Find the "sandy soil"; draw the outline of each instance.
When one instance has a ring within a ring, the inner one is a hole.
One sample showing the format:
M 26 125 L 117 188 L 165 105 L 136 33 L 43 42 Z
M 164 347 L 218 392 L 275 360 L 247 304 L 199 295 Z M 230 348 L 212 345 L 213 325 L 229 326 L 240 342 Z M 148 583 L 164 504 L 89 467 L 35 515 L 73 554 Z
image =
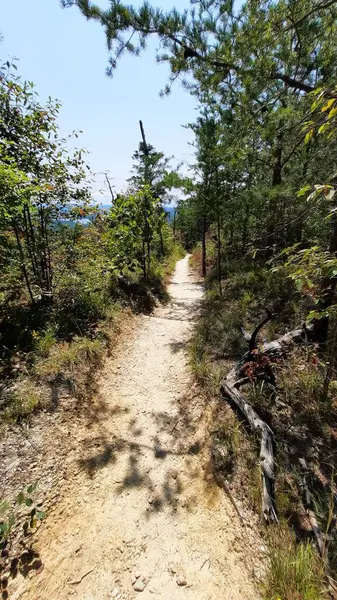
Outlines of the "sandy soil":
M 171 301 L 166 307 L 159 307 L 152 316 L 141 316 L 136 334 L 127 342 L 116 360 L 109 361 L 100 381 L 99 402 L 93 398 L 92 418 L 82 427 L 70 429 L 74 450 L 69 449 L 68 463 L 74 462 L 66 488 L 38 532 L 36 546 L 44 565 L 43 573 L 17 578 L 12 586 L 10 599 L 41 600 L 92 600 L 133 599 L 139 594 L 142 599 L 159 598 L 170 600 L 257 600 L 259 596 L 251 575 L 260 564 L 258 556 L 261 542 L 252 526 L 242 526 L 227 497 L 214 483 L 210 467 L 208 442 L 212 410 L 192 380 L 187 361 L 186 344 L 190 337 L 203 289 L 189 273 L 188 256 L 178 262 L 169 290 Z

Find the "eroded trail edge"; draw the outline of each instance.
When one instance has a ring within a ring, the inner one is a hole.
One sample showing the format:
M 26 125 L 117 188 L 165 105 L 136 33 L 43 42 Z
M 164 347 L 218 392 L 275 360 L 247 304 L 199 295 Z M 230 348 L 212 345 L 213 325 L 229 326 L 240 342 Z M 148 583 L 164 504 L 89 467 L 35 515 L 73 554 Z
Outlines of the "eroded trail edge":
M 140 594 L 142 598 L 210 600 L 253 600 L 260 597 L 252 579 L 261 542 L 249 524 L 243 527 L 228 499 L 214 483 L 210 468 L 208 443 L 211 418 L 211 408 L 193 382 L 188 367 L 187 346 L 203 293 L 202 287 L 189 271 L 189 256 L 178 262 L 169 290 L 171 301 L 166 307 L 160 307 L 153 315 L 140 317 L 140 325 L 133 339 L 126 343 L 118 361 L 109 361 L 100 381 L 99 400 L 93 398 L 92 417 L 84 428 L 77 431 L 75 442 L 82 452 L 77 453 L 67 491 L 40 529 L 36 545 L 45 566 L 41 574 L 16 581 L 12 597 L 33 600 L 58 600 L 70 598 L 89 600 L 131 599 Z

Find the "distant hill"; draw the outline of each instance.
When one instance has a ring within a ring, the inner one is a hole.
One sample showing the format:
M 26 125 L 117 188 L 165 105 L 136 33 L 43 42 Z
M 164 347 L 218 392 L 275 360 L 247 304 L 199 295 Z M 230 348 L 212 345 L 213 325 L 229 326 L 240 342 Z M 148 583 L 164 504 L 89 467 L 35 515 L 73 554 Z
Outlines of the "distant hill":
M 77 220 L 65 219 L 60 219 L 59 222 L 65 224 L 69 225 L 70 227 L 74 227 L 75 223 L 77 222 L 85 226 L 90 222 L 90 219 L 85 217 Z M 167 215 L 168 221 L 172 224 L 174 217 L 174 213 L 175 207 L 171 205 L 165 205 L 163 208 Z M 98 213 L 107 213 L 111 207 L 111 204 L 101 204 L 98 208 Z M 65 213 L 67 210 L 65 207 Z
M 169 222 L 172 222 L 174 217 L 174 213 L 175 207 L 171 205 L 166 205 L 163 207 L 168 217 Z M 100 206 L 100 211 L 104 212 L 109 210 L 111 206 L 111 204 L 103 204 L 101 205 Z

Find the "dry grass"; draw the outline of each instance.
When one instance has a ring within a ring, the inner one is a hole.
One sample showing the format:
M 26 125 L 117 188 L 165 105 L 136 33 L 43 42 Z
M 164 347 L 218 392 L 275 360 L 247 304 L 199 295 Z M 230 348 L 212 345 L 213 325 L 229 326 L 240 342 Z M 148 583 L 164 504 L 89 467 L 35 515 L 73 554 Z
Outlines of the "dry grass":
M 18 380 L 13 388 L 7 395 L 5 399 L 5 405 L 2 414 L 4 422 L 16 422 L 28 417 L 29 416 L 44 405 L 44 399 L 43 390 L 35 382 L 28 378 L 24 379 Z
M 103 363 L 106 353 L 111 351 L 116 344 L 120 331 L 121 320 L 126 317 L 130 317 L 129 309 L 121 310 L 118 305 L 111 305 L 104 321 L 102 321 L 94 333 L 93 338 L 85 337 L 75 337 L 69 342 L 61 342 L 56 339 L 55 329 L 49 328 L 43 333 L 35 334 L 35 347 L 30 356 L 31 365 L 24 375 L 20 376 L 5 395 L 1 415 L 4 422 L 18 422 L 28 417 L 41 408 L 54 408 L 53 397 L 57 389 L 63 389 L 64 393 L 71 394 L 82 398 L 91 393 L 96 376 Z
M 34 369 L 35 374 L 39 377 L 52 378 L 62 375 L 71 375 L 80 368 L 85 368 L 89 366 L 99 366 L 104 355 L 104 348 L 100 339 L 92 339 L 85 338 L 76 338 L 70 343 L 65 342 L 54 346 L 47 357 L 37 362 Z

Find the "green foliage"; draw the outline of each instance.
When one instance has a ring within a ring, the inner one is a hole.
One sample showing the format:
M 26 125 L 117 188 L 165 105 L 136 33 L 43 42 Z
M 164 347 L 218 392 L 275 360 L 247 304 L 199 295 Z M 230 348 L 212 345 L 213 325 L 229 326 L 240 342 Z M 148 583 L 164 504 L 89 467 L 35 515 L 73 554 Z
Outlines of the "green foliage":
M 42 105 L 31 82 L 23 82 L 17 74 L 16 65 L 2 65 L 0 76 L 0 267 L 2 275 L 0 285 L 0 373 L 5 382 L 1 397 L 1 416 L 7 421 L 17 422 L 27 417 L 41 406 L 48 406 L 48 387 L 64 381 L 73 392 L 85 393 L 85 379 L 92 368 L 101 365 L 106 346 L 111 345 L 120 306 L 130 305 L 136 310 L 151 310 L 157 298 L 168 300 L 164 282 L 178 248 L 161 204 L 170 200 L 169 190 L 181 184 L 178 172 L 169 168 L 169 160 L 161 153 L 141 145 L 134 157 L 136 164 L 128 192 L 115 197 L 108 215 L 93 206 L 90 196 L 90 169 L 85 163 L 85 152 L 81 149 L 69 151 L 69 142 L 77 133 L 64 139 L 60 137 L 58 123 L 60 104 L 51 100 Z M 122 286 L 121 276 L 128 285 Z
M 162 50 L 157 57 L 159 62 L 166 61 L 171 69 L 170 80 L 165 91 L 169 93 L 172 82 L 182 75 L 184 88 L 197 97 L 200 109 L 195 123 L 188 124 L 195 136 L 195 181 L 189 187 L 189 197 L 178 204 L 177 221 L 184 241 L 189 249 L 200 239 L 203 244 L 203 274 L 207 267 L 205 256 L 205 238 L 208 231 L 216 238 L 218 293 L 222 294 L 221 280 L 227 275 L 219 259 L 225 248 L 229 259 L 251 253 L 259 263 L 278 255 L 284 249 L 300 244 L 294 252 L 297 267 L 292 275 L 300 292 L 302 283 L 301 273 L 309 263 L 298 254 L 316 247 L 313 281 L 311 271 L 306 278 L 305 287 L 313 287 L 320 308 L 311 316 L 320 317 L 331 304 L 331 298 L 323 298 L 328 282 L 325 273 L 317 277 L 320 264 L 325 271 L 327 247 L 335 253 L 337 233 L 332 233 L 335 211 L 333 205 L 335 190 L 335 125 L 337 117 L 335 71 L 337 51 L 337 9 L 335 4 L 314 5 L 308 0 L 299 0 L 295 5 L 282 2 L 246 2 L 238 8 L 231 3 L 213 1 L 199 4 L 181 12 L 175 9 L 165 12 L 147 3 L 137 6 L 118 3 L 104 9 L 83 0 L 76 4 L 86 18 L 97 20 L 104 26 L 111 55 L 109 73 L 113 71 L 124 53 L 138 54 L 145 49 L 147 37 L 157 36 Z M 143 176 L 151 163 L 143 162 Z M 63 5 L 72 5 L 72 0 L 64 0 Z
M 25 491 L 20 491 L 13 503 L 11 504 L 5 501 L 0 501 L 0 548 L 5 548 L 12 534 L 14 529 L 17 525 L 18 517 L 22 510 L 20 507 L 26 507 L 30 509 L 29 512 L 26 511 L 24 522 L 22 526 L 25 533 L 30 529 L 34 529 L 39 521 L 43 520 L 45 517 L 45 513 L 41 510 L 40 505 L 36 505 L 32 496 L 38 484 L 29 484 Z
M 4 262 L 13 261 L 12 254 L 15 246 L 16 257 L 31 303 L 51 302 L 57 283 L 57 271 L 64 269 L 62 255 L 58 255 L 57 269 L 55 268 L 54 255 L 58 245 L 54 224 L 66 213 L 70 215 L 84 206 L 89 200 L 89 191 L 86 176 L 83 150 L 76 150 L 71 153 L 66 149 L 66 140 L 59 137 L 57 121 L 60 105 L 50 100 L 44 107 L 40 104 L 32 84 L 24 82 L 5 65 L 2 70 L 0 81 L 0 188 L 1 195 L 0 208 L 0 230 L 12 234 L 13 244 L 8 248 L 9 256 L 4 255 Z
M 81 365 L 87 364 L 94 365 L 99 365 L 103 357 L 104 349 L 99 339 L 90 340 L 88 337 L 76 338 L 70 343 L 64 343 L 55 347 L 45 359 L 38 362 L 35 368 L 36 374 L 40 376 L 47 376 L 51 378 L 55 378 L 60 375 L 65 375 L 70 374 L 75 371 Z
M 27 542 L 36 528 L 45 517 L 45 512 L 43 511 L 41 503 L 36 502 L 34 497 L 37 485 L 37 483 L 27 485 L 25 490 L 20 491 L 14 500 L 10 503 L 5 501 L 0 500 L 0 543 L 1 559 L 0 582 L 3 598 L 8 598 L 8 579 L 16 577 L 19 571 L 22 575 L 27 575 L 31 567 L 37 569 L 43 565 L 37 553 L 33 550 L 31 546 L 27 546 Z M 19 533 L 24 537 L 20 540 L 21 544 L 21 548 L 18 553 L 18 548 L 13 544 L 16 538 Z

